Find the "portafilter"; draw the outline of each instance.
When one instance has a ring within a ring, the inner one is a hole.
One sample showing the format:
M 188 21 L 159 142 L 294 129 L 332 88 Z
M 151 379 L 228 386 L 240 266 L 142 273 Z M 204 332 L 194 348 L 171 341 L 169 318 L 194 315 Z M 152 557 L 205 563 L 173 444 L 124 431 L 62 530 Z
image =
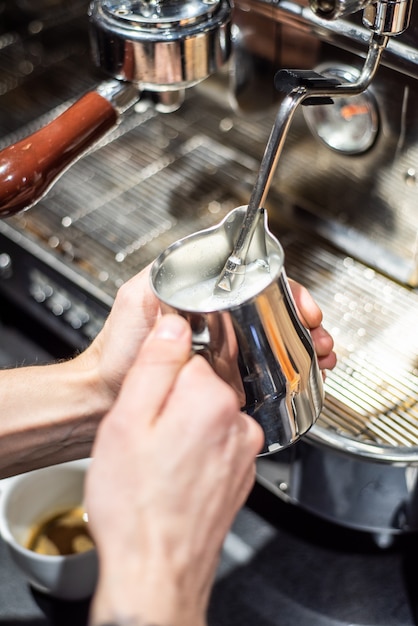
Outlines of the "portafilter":
M 94 61 L 112 78 L 81 98 L 47 125 L 26 138 L 0 152 L 0 217 L 5 217 L 32 206 L 42 198 L 60 175 L 118 123 L 120 116 L 137 103 L 144 91 L 166 94 L 169 111 L 179 106 L 185 88 L 196 84 L 219 69 L 229 58 L 231 47 L 231 0 L 131 0 L 120 2 L 112 0 L 94 0 L 89 7 L 91 45 Z

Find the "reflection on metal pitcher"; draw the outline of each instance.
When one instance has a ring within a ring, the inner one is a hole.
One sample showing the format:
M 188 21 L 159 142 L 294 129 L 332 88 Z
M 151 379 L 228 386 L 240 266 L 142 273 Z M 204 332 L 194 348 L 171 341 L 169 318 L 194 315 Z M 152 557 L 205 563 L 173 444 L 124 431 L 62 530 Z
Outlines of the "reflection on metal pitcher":
M 233 245 L 245 215 L 246 207 L 239 207 L 228 214 L 219 225 L 194 234 L 175 243 L 160 255 L 153 265 L 151 277 L 153 287 L 162 304 L 163 312 L 178 312 L 188 319 L 193 331 L 193 349 L 206 357 L 218 374 L 236 390 L 244 410 L 259 422 L 265 432 L 265 445 L 261 454 L 273 453 L 294 443 L 314 424 L 322 408 L 323 397 L 322 378 L 308 331 L 300 324 L 289 288 L 284 268 L 284 254 L 280 244 L 267 228 L 267 213 L 259 222 L 248 252 L 239 287 L 231 292 L 214 291 L 216 281 Z

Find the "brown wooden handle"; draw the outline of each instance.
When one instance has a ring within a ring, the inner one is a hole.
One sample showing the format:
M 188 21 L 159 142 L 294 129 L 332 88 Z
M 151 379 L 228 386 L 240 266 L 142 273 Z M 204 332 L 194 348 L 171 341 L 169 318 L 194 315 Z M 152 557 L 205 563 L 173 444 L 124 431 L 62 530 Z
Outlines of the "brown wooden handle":
M 109 130 L 116 124 L 118 114 L 110 102 L 95 92 L 89 92 L 62 114 L 43 128 L 26 138 L 0 152 L 0 217 L 6 217 L 29 207 L 40 200 L 63 171 Z

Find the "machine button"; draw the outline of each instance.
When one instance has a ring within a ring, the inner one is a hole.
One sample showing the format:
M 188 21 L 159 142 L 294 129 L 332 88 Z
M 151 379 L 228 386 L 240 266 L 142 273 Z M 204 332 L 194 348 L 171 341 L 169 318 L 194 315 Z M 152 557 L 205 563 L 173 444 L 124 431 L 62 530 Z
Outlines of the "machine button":
M 78 330 L 88 323 L 90 317 L 87 311 L 83 308 L 74 304 L 64 315 L 64 319 L 70 324 L 73 329 Z
M 10 256 L 6 253 L 1 253 L 0 256 L 0 278 L 5 279 L 10 278 L 12 274 L 12 261 Z
M 30 285 L 29 291 L 31 295 L 39 304 L 44 302 L 53 295 L 53 290 L 52 286 L 46 283 L 37 283 L 35 282 Z
M 47 303 L 48 307 L 55 316 L 60 316 L 71 307 L 71 301 L 64 295 L 56 291 L 49 299 Z

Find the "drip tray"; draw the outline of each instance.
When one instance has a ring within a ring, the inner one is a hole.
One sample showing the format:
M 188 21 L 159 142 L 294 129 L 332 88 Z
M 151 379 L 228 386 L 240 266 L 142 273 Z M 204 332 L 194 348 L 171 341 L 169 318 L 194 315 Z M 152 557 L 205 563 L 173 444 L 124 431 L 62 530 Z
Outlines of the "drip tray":
M 339 447 L 336 436 L 348 437 L 353 452 L 353 441 L 360 443 L 358 452 L 363 456 L 394 460 L 393 455 L 399 460 L 418 460 L 418 328 L 416 322 L 418 307 L 418 292 L 403 287 L 352 258 L 335 251 L 324 243 L 293 239 L 287 241 L 285 236 L 282 240 L 285 249 L 287 273 L 309 288 L 324 312 L 324 325 L 334 338 L 338 362 L 337 367 L 327 374 L 325 385 L 326 399 L 323 411 L 311 434 L 312 438 L 331 442 L 334 433 L 334 444 Z M 389 449 L 397 448 L 396 454 Z M 328 431 L 328 440 L 323 432 Z
M 372 533 L 379 547 L 388 547 L 397 533 L 418 532 L 418 334 L 416 320 L 418 305 L 418 292 L 398 284 L 354 259 L 330 247 L 327 243 L 296 235 L 282 235 L 288 275 L 307 286 L 324 312 L 324 326 L 333 334 L 338 361 L 334 370 L 326 375 L 324 408 L 316 423 L 302 441 L 281 453 L 257 460 L 257 479 L 260 484 L 284 501 L 291 503 L 334 523 Z

